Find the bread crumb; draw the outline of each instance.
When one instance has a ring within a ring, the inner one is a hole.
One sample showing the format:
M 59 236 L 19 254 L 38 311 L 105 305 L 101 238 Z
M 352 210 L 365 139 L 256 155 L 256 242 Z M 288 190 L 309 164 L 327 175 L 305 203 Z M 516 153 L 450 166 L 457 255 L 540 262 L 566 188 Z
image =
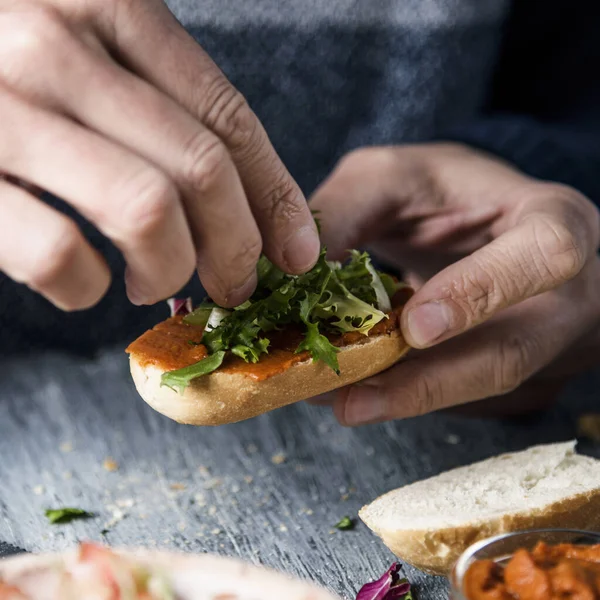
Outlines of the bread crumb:
M 135 503 L 134 499 L 130 498 L 126 498 L 124 499 L 120 499 L 116 500 L 115 504 L 120 508 L 131 508 L 133 507 Z
M 234 484 L 231 489 L 231 491 L 233 494 L 237 494 L 240 490 L 240 486 L 238 484 Z
M 279 531 L 283 532 L 287 532 L 288 530 L 288 528 L 283 524 L 282 523 L 279 527 Z
M 105 470 L 109 472 L 113 472 L 117 471 L 119 467 L 118 463 L 111 458 L 112 457 L 106 457 L 103 462 L 102 465 Z
M 73 446 L 72 442 L 66 441 L 67 442 L 63 442 L 60 446 L 60 451 L 63 453 L 69 453 L 73 451 Z
M 200 493 L 198 493 L 194 495 L 194 499 L 195 503 L 199 506 L 205 506 L 206 504 L 206 500 L 204 494 Z
M 103 528 L 104 530 L 108 530 L 112 529 L 115 525 L 124 519 L 126 515 L 124 511 L 119 508 L 115 506 L 108 506 L 107 509 L 111 511 L 112 516 L 110 520 L 106 522 Z
M 214 478 L 204 483 L 204 489 L 212 489 L 216 487 L 218 487 L 223 483 L 221 479 L 217 478 Z
M 35 485 L 37 486 L 33 487 L 33 493 L 38 496 L 42 495 L 45 491 L 45 487 L 42 485 Z
M 213 505 L 211 505 L 208 510 L 208 514 L 211 516 L 214 516 L 217 512 L 217 507 Z
M 211 532 L 212 535 L 217 535 L 221 534 L 221 529 L 217 528 L 214 528 Z
M 185 484 L 181 483 L 173 483 L 171 484 L 170 485 L 170 489 L 174 491 L 182 491 L 186 490 L 187 486 Z
M 282 452 L 281 452 L 274 454 L 271 458 L 271 462 L 276 465 L 280 465 L 284 463 L 287 459 L 286 455 Z

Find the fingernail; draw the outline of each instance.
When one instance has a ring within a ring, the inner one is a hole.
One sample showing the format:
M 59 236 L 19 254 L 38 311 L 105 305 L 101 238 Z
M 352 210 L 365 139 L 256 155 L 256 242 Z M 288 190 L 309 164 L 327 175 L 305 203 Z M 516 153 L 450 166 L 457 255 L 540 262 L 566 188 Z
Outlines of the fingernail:
M 232 290 L 226 295 L 225 300 L 226 307 L 227 306 L 233 307 L 238 306 L 248 299 L 251 296 L 255 289 L 257 284 L 257 276 L 256 271 L 253 271 L 243 284 Z
M 320 241 L 315 228 L 311 226 L 306 226 L 299 229 L 288 241 L 284 249 L 283 258 L 290 269 L 294 272 L 300 273 L 309 270 L 314 264 L 320 252 Z
M 411 310 L 408 314 L 407 322 L 410 335 L 416 344 L 423 347 L 431 344 L 451 329 L 453 313 L 447 303 L 439 301 L 425 303 Z
M 381 388 L 370 386 L 354 386 L 350 388 L 346 401 L 345 412 L 345 420 L 347 425 L 352 426 L 356 426 L 380 421 L 385 418 L 386 402 L 383 394 Z

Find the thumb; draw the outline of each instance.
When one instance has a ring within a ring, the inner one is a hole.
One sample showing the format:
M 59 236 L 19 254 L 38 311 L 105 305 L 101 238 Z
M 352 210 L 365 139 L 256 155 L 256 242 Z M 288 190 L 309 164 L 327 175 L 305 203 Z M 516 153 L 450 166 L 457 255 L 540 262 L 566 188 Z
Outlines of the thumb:
M 506 231 L 489 244 L 437 274 L 418 291 L 407 304 L 402 316 L 402 330 L 409 344 L 417 348 L 425 348 L 461 333 L 487 320 L 505 308 L 557 287 L 575 277 L 583 268 L 590 256 L 594 256 L 598 243 L 598 214 L 595 208 L 575 192 L 552 185 L 545 184 L 538 187 L 546 192 L 551 188 L 555 195 L 545 193 L 520 213 L 513 228 Z

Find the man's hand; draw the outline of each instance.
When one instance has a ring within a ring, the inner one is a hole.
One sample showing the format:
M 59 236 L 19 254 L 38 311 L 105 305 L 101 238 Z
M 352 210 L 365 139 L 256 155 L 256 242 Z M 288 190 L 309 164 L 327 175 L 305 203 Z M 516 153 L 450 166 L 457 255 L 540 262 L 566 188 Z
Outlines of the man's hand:
M 97 226 L 122 252 L 128 264 L 126 276 L 128 295 L 135 304 L 152 304 L 178 291 L 197 268 L 205 288 L 214 299 L 227 307 L 244 301 L 254 289 L 256 263 L 262 250 L 285 271 L 298 274 L 310 268 L 318 258 L 319 244 L 315 226 L 301 192 L 276 155 L 263 128 L 238 91 L 233 88 L 213 62 L 175 20 L 161 0 L 0 0 L 0 174 L 0 270 L 28 285 L 63 309 L 82 309 L 99 301 L 109 285 L 110 273 L 103 259 L 93 250 L 74 223 L 30 194 L 32 185 L 59 196 Z M 16 179 L 30 185 L 14 185 Z
M 456 144 L 433 144 L 416 146 L 364 149 L 348 155 L 315 195 L 310 207 L 320 210 L 323 237 L 333 257 L 340 258 L 346 248 L 366 246 L 382 258 L 402 269 L 417 290 L 402 315 L 402 332 L 413 348 L 426 349 L 386 372 L 340 392 L 333 407 L 340 422 L 351 425 L 408 417 L 473 401 L 508 394 L 536 374 L 564 375 L 593 361 L 600 363 L 600 259 L 596 255 L 600 240 L 600 214 L 588 200 L 569 187 L 534 181 L 498 160 Z

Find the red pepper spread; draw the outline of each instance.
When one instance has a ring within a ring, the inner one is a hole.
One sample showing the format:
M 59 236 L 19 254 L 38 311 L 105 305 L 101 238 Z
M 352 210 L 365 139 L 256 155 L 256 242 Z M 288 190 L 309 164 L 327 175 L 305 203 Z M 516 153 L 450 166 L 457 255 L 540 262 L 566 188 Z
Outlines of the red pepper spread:
M 600 597 L 600 545 L 586 546 L 563 544 L 551 546 L 541 542 L 533 550 L 519 549 L 504 566 L 490 560 L 477 561 L 469 568 L 465 576 L 463 590 L 468 600 L 595 600 Z
M 186 367 L 200 361 L 208 355 L 207 350 L 201 343 L 203 328 L 199 326 L 185 323 L 182 316 L 176 316 L 163 321 L 131 343 L 126 351 L 135 356 L 142 366 L 154 365 L 166 372 Z M 294 353 L 304 337 L 301 328 L 287 327 L 285 330 L 271 333 L 266 336 L 270 339 L 269 352 L 261 357 L 258 363 L 248 363 L 234 355 L 228 355 L 219 371 L 227 373 L 239 373 L 258 381 L 265 380 L 286 370 L 293 365 L 308 358 L 308 352 Z M 371 329 L 368 337 L 358 332 L 351 332 L 335 336 L 327 336 L 334 345 L 340 347 L 365 341 L 375 336 L 387 334 L 400 328 L 400 314 L 408 295 L 398 293 L 393 303 L 395 307 L 387 319 L 382 320 Z

